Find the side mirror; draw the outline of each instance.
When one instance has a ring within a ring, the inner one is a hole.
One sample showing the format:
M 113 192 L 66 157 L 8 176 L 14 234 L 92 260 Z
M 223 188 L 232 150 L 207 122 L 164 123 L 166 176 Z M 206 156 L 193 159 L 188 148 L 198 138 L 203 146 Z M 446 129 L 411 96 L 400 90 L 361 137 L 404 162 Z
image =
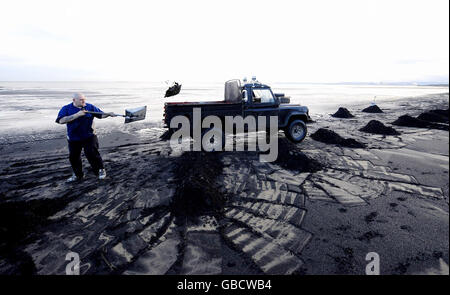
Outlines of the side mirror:
M 291 103 L 290 102 L 290 97 L 280 97 L 282 98 L 278 98 L 280 99 L 280 103 L 287 104 Z

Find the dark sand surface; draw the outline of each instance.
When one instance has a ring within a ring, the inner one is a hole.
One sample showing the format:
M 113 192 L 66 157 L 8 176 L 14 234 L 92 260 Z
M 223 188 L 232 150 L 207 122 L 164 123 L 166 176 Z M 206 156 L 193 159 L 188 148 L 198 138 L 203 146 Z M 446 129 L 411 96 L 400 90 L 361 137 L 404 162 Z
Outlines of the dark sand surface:
M 367 252 L 379 253 L 382 274 L 448 273 L 449 228 L 448 131 L 435 129 L 394 126 L 400 134 L 387 136 L 359 131 L 373 119 L 390 127 L 397 118 L 406 114 L 416 117 L 425 111 L 448 108 L 448 94 L 386 102 L 379 106 L 384 113 L 362 113 L 363 106 L 347 107 L 356 116 L 346 120 L 327 115 L 313 116 L 315 123 L 308 125 L 310 135 L 323 128 L 365 144 L 363 148 L 349 148 L 317 141 L 308 136 L 303 143 L 295 145 L 279 134 L 279 159 L 273 163 L 260 163 L 257 152 L 230 152 L 216 153 L 184 152 L 171 150 L 169 142 L 161 139 L 164 129 L 152 128 L 143 133 L 111 132 L 100 137 L 101 152 L 109 175 L 105 181 L 97 181 L 84 160 L 87 177 L 82 183 L 67 184 L 63 181 L 71 175 L 65 139 L 57 139 L 0 146 L 0 274 L 65 274 L 66 254 L 71 251 L 80 254 L 81 274 L 365 274 Z

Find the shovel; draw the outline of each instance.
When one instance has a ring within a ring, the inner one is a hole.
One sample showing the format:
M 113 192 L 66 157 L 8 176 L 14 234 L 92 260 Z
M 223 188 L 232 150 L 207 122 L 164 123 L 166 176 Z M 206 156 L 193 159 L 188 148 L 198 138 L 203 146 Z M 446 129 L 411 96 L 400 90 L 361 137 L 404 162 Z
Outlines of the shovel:
M 144 120 L 146 116 L 147 105 L 142 107 L 140 107 L 132 109 L 126 109 L 125 111 L 125 115 L 115 114 L 113 115 L 118 116 L 120 116 L 125 118 L 125 122 L 123 123 L 128 123 L 136 121 Z M 86 113 L 97 115 L 102 115 L 105 113 L 101 112 L 86 111 Z

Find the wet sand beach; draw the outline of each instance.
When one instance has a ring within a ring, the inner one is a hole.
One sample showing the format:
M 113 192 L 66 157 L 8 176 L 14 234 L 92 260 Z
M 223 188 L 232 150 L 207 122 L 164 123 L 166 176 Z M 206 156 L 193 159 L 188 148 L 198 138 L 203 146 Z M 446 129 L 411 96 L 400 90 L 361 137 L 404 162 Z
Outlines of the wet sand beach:
M 149 124 L 131 127 L 135 132 L 114 131 L 99 135 L 100 149 L 108 174 L 106 181 L 98 181 L 83 158 L 86 180 L 75 184 L 65 184 L 65 179 L 71 175 L 66 140 L 62 138 L 0 145 L 0 274 L 65 274 L 67 252 L 79 253 L 82 274 L 365 274 L 367 252 L 376 252 L 380 257 L 380 274 L 415 274 L 448 273 L 449 225 L 449 142 L 448 119 L 449 95 L 449 93 L 379 102 L 380 113 L 362 112 L 369 104 L 345 106 L 354 117 L 336 118 L 331 114 L 312 115 L 314 122 L 308 124 L 308 135 L 304 142 L 296 145 L 287 140 L 281 131 L 278 138 L 279 158 L 273 163 L 259 162 L 259 152 L 182 152 L 172 150 L 168 141 L 161 138 L 166 130 Z M 416 119 L 421 113 L 441 109 L 448 122 L 428 122 L 423 128 L 392 124 L 406 114 Z M 388 128 L 392 135 L 371 133 L 384 128 Z M 335 133 L 331 143 L 329 130 Z

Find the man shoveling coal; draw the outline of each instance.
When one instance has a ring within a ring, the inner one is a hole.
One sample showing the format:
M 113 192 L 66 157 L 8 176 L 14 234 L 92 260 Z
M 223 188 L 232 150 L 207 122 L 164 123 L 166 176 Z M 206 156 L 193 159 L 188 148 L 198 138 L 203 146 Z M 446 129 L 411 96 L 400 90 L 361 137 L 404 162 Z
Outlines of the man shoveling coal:
M 86 102 L 86 97 L 80 93 L 73 94 L 73 102 L 62 107 L 57 117 L 56 122 L 60 124 L 67 124 L 67 134 L 69 153 L 69 159 L 72 167 L 73 173 L 71 177 L 65 182 L 73 182 L 83 179 L 81 152 L 84 148 L 84 152 L 95 174 L 101 179 L 106 178 L 106 173 L 101 156 L 98 150 L 99 146 L 98 139 L 95 133 L 94 124 L 94 118 L 104 118 L 118 116 L 113 113 L 103 113 L 100 109 L 93 105 Z M 88 112 L 96 112 L 94 115 Z

